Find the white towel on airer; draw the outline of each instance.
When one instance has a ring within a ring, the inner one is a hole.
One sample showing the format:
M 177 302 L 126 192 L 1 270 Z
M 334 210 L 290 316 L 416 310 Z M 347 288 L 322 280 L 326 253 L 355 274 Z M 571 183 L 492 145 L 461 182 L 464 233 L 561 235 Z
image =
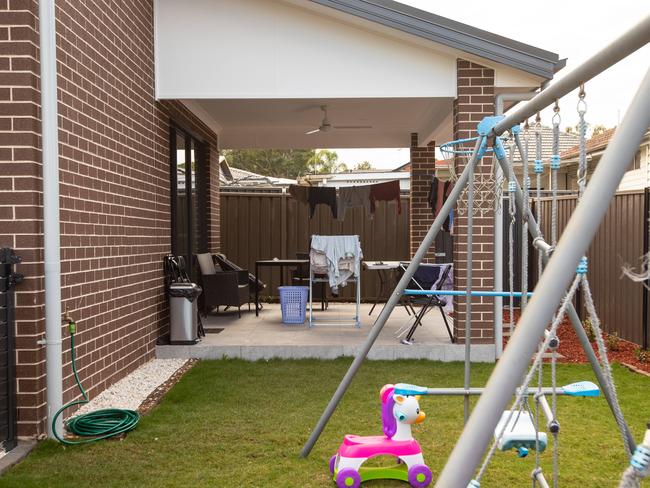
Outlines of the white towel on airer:
M 360 272 L 360 262 L 362 258 L 362 254 L 359 242 L 358 236 L 323 236 L 313 235 L 311 242 L 310 259 L 313 265 L 319 262 L 319 258 L 318 254 L 323 254 L 326 258 L 327 272 L 329 283 L 333 293 L 338 293 L 338 286 L 345 286 L 351 277 L 358 277 Z M 345 265 L 341 261 L 348 261 L 352 264 Z

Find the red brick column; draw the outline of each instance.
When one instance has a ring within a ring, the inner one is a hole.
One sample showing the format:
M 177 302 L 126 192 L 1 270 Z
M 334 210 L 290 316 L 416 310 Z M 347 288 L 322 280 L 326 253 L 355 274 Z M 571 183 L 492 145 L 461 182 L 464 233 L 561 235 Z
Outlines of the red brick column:
M 412 133 L 410 152 L 411 158 L 410 187 L 410 253 L 412 257 L 427 233 L 434 219 L 428 200 L 428 194 L 432 178 L 435 172 L 435 141 L 430 142 L 427 146 L 419 147 L 418 133 Z M 425 262 L 434 262 L 435 249 L 432 245 L 425 257 Z
M 458 95 L 453 106 L 454 139 L 476 137 L 476 125 L 483 117 L 494 114 L 494 70 L 459 58 L 457 62 L 457 79 Z M 472 266 L 473 272 L 472 289 L 493 289 L 493 211 L 489 211 L 482 216 L 474 214 L 473 223 L 473 259 Z M 467 280 L 467 214 L 462 212 L 465 201 L 461 201 L 457 209 L 464 215 L 455 214 L 454 229 L 454 239 L 455 289 L 465 290 Z M 472 302 L 472 343 L 492 343 L 494 339 L 493 326 L 492 298 L 475 298 Z M 460 343 L 464 342 L 465 312 L 465 298 L 455 300 L 455 331 Z M 483 177 L 488 177 L 491 173 L 491 158 L 485 157 L 477 167 L 475 173 L 475 183 L 479 183 Z M 465 158 L 456 158 L 456 170 L 459 174 L 464 168 Z M 475 193 L 475 200 L 483 198 L 491 198 L 490 191 L 485 194 Z

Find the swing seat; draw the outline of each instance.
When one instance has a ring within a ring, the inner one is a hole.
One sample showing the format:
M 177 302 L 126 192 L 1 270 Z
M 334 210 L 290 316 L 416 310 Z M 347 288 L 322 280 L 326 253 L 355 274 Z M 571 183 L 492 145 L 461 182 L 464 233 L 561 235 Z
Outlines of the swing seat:
M 539 453 L 543 452 L 546 448 L 547 444 L 547 435 L 544 431 L 536 433 L 534 423 L 529 412 L 525 411 L 514 412 L 504 432 L 502 437 L 498 442 L 498 448 L 502 451 L 508 451 L 512 449 L 516 449 L 520 452 L 525 452 L 525 450 L 535 450 L 537 446 L 536 437 L 538 437 L 539 443 Z M 495 429 L 495 438 L 498 439 L 499 434 L 507 421 L 511 411 L 507 410 L 503 412 L 500 420 Z

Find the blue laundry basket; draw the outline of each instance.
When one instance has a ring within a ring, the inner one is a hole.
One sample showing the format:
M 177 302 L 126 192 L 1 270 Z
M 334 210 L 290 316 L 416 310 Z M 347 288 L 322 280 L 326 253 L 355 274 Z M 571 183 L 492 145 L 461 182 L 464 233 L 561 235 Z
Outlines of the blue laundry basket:
M 282 322 L 285 324 L 304 324 L 306 317 L 306 310 L 309 292 L 309 287 L 303 286 L 281 286 L 278 287 L 280 298 L 282 317 Z

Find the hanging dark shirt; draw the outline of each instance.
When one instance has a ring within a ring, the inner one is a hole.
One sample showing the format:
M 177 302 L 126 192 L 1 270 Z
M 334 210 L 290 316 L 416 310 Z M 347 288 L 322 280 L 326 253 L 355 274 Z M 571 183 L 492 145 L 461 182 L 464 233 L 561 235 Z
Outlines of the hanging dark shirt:
M 289 185 L 289 193 L 298 201 L 302 203 L 308 203 L 308 186 L 293 185 Z
M 329 206 L 331 210 L 333 218 L 337 219 L 337 202 L 336 189 L 332 187 L 308 187 L 308 201 L 310 209 L 310 218 L 313 218 L 315 210 L 317 204 L 324 204 Z
M 454 186 L 453 182 L 449 181 L 442 181 L 433 176 L 430 188 L 428 198 L 434 217 L 436 217 L 450 194 Z M 450 231 L 453 219 L 451 212 L 443 224 L 443 230 L 448 232 Z
M 397 213 L 401 215 L 400 185 L 398 180 L 394 180 L 388 182 L 371 185 L 370 196 L 370 207 L 371 213 L 374 213 L 376 209 L 376 201 L 389 201 L 396 200 L 397 204 Z

